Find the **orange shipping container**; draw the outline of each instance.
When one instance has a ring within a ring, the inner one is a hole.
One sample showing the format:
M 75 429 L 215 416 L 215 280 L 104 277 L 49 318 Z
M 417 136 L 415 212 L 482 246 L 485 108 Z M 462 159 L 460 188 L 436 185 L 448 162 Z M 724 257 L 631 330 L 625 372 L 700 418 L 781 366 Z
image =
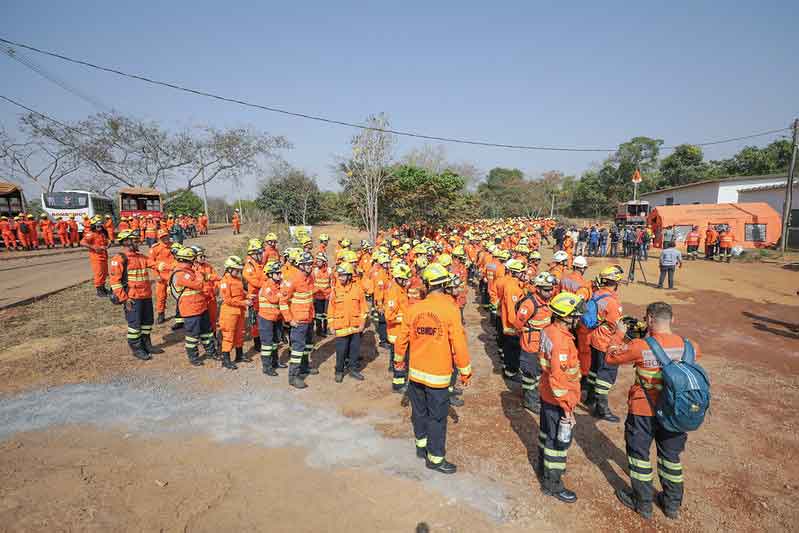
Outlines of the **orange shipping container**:
M 663 230 L 671 225 L 675 231 L 675 237 L 678 243 L 684 243 L 685 237 L 691 230 L 692 226 L 698 226 L 702 240 L 700 244 L 704 247 L 704 235 L 708 225 L 726 225 L 730 227 L 735 239 L 735 245 L 744 248 L 765 248 L 775 245 L 779 240 L 782 228 L 781 217 L 772 207 L 765 203 L 728 203 L 724 204 L 700 204 L 669 206 L 660 206 L 652 210 L 647 219 L 655 235 L 654 242 L 655 247 L 663 247 Z

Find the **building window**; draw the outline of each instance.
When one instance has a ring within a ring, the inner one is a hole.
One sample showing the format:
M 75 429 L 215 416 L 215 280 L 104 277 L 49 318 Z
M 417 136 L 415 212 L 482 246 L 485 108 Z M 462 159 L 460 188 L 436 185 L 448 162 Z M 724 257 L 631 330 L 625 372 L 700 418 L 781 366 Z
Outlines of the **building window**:
M 667 197 L 665 201 L 666 203 L 665 205 L 669 206 L 674 205 L 674 197 Z
M 751 242 L 766 242 L 766 232 L 767 224 L 745 224 L 745 240 Z

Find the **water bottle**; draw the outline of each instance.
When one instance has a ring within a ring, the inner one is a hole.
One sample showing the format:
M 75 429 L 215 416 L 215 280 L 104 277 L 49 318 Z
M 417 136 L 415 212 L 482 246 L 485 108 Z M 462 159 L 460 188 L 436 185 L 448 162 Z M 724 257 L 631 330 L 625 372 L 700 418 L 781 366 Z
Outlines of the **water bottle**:
M 572 433 L 572 426 L 570 422 L 564 418 L 561 418 L 559 422 L 557 433 L 557 440 L 562 443 L 567 444 L 571 441 Z

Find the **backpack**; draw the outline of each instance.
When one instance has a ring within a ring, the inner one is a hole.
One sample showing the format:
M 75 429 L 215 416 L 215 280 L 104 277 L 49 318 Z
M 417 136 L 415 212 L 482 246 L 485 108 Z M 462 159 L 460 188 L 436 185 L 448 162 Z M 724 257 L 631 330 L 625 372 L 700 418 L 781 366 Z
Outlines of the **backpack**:
M 27 223 L 23 221 L 19 225 L 20 230 L 22 234 L 26 235 L 30 233 L 30 228 Z
M 531 300 L 533 304 L 533 311 L 528 320 L 532 319 L 537 313 L 540 307 L 532 293 L 527 293 L 524 297 L 517 302 L 515 306 L 515 311 L 517 314 L 522 304 L 527 300 Z M 531 330 L 527 332 L 527 339 L 529 343 L 531 341 L 532 333 L 532 327 Z
M 603 322 L 599 319 L 598 312 L 599 314 L 598 302 L 610 296 L 609 294 L 601 294 L 603 295 L 594 296 L 586 302 L 585 310 L 583 314 L 580 318 L 581 323 L 589 329 L 595 329 Z
M 684 349 L 680 362 L 675 362 L 670 359 L 656 339 L 647 336 L 645 340 L 660 364 L 663 382 L 663 387 L 656 406 L 644 387 L 644 393 L 660 425 L 668 431 L 681 433 L 698 429 L 701 425 L 709 408 L 711 395 L 709 379 L 705 370 L 695 362 L 695 353 L 692 344 L 683 337 Z M 638 375 L 639 382 L 643 389 L 643 383 Z
M 121 278 L 121 282 L 123 290 L 127 292 L 128 286 L 128 259 L 126 253 L 121 253 L 120 256 L 122 260 L 123 272 Z M 110 301 L 115 305 L 119 305 L 123 303 L 122 300 L 121 302 L 113 291 L 111 291 L 109 297 Z

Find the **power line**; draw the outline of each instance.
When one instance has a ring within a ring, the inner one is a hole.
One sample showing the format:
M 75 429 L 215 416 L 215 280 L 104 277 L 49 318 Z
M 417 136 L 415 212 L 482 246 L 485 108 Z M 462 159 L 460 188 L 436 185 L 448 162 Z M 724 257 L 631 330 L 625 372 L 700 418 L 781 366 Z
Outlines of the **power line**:
M 450 143 L 502 148 L 537 151 L 590 152 L 602 152 L 606 153 L 615 152 L 617 148 L 589 148 L 546 146 L 519 145 L 437 136 L 400 130 L 377 128 L 351 122 L 337 120 L 312 114 L 290 111 L 272 106 L 268 106 L 187 87 L 173 83 L 157 80 L 146 76 L 128 73 L 116 68 L 107 67 L 42 49 L 26 44 L 13 41 L 0 37 L 0 42 L 26 49 L 34 52 L 116 75 L 149 83 L 196 95 L 285 115 L 331 124 L 366 130 L 377 131 L 407 137 Z M 721 144 L 769 135 L 791 129 L 786 127 L 736 137 L 699 143 L 690 143 L 696 146 L 705 146 Z M 677 146 L 664 146 L 660 150 L 673 150 Z
M 28 111 L 45 119 L 61 126 L 68 130 L 69 130 L 88 137 L 93 137 L 90 134 L 70 126 L 60 121 L 42 113 L 4 95 L 0 94 L 0 99 L 4 100 L 16 106 Z

